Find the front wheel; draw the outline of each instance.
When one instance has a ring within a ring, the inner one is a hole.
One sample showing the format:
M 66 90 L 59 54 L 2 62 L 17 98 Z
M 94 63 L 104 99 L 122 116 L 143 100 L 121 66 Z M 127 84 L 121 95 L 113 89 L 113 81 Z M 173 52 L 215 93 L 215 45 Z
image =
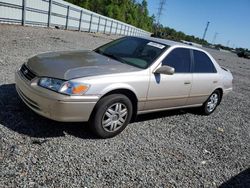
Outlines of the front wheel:
M 219 103 L 221 98 L 220 92 L 217 90 L 215 90 L 209 97 L 205 103 L 203 104 L 202 109 L 202 110 L 205 115 L 209 115 L 210 114 L 215 110 Z
M 94 111 L 90 121 L 90 125 L 92 129 L 96 135 L 102 138 L 108 138 L 113 137 L 122 132 L 130 121 L 132 116 L 132 104 L 130 100 L 125 96 L 120 94 L 112 94 L 101 99 L 97 104 Z

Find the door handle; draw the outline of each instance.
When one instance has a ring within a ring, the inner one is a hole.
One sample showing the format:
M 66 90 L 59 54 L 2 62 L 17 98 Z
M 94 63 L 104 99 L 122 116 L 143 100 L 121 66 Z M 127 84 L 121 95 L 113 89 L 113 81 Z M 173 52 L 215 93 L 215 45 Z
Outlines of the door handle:
M 185 81 L 184 83 L 185 85 L 190 84 L 191 84 L 191 81 Z

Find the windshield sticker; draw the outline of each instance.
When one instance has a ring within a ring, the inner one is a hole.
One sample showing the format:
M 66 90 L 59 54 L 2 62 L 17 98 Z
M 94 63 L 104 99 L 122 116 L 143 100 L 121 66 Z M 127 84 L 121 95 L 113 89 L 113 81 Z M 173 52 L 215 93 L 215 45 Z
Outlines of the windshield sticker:
M 146 44 L 157 48 L 163 49 L 165 46 L 158 43 L 153 42 L 150 42 Z

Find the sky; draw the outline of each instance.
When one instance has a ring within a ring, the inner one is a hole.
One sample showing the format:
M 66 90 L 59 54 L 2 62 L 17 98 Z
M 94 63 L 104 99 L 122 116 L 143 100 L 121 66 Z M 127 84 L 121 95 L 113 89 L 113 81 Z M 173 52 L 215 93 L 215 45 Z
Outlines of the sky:
M 235 48 L 241 47 L 250 49 L 250 0 L 183 0 L 166 0 L 166 3 L 164 7 L 160 21 L 162 25 L 172 28 L 178 31 L 181 31 L 189 35 L 193 35 L 197 37 L 202 38 L 205 29 L 208 21 L 210 22 L 205 39 L 206 40 L 211 43 L 220 44 L 231 47 Z M 157 15 L 160 0 L 147 0 L 150 15 Z M 216 36 L 214 41 L 215 34 Z

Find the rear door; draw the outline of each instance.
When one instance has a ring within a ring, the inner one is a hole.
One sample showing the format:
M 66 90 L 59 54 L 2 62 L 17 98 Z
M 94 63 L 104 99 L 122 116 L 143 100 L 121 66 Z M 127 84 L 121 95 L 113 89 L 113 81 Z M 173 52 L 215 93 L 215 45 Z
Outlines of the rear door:
M 204 103 L 209 96 L 216 88 L 216 86 L 219 80 L 219 76 L 215 67 L 213 63 L 208 55 L 202 51 L 196 50 L 191 50 L 193 59 L 193 66 L 192 70 L 193 74 L 193 80 L 189 98 L 187 102 L 187 105 L 197 104 L 201 104 Z
M 179 47 L 172 50 L 165 58 L 162 62 L 162 65 L 167 65 L 175 68 L 175 72 L 173 75 L 157 74 L 152 73 L 150 77 L 150 81 L 148 94 L 146 103 L 145 110 L 151 110 L 165 108 L 171 108 L 186 105 L 187 100 L 191 87 L 192 82 L 191 65 L 191 58 L 190 49 L 186 48 L 181 48 Z

